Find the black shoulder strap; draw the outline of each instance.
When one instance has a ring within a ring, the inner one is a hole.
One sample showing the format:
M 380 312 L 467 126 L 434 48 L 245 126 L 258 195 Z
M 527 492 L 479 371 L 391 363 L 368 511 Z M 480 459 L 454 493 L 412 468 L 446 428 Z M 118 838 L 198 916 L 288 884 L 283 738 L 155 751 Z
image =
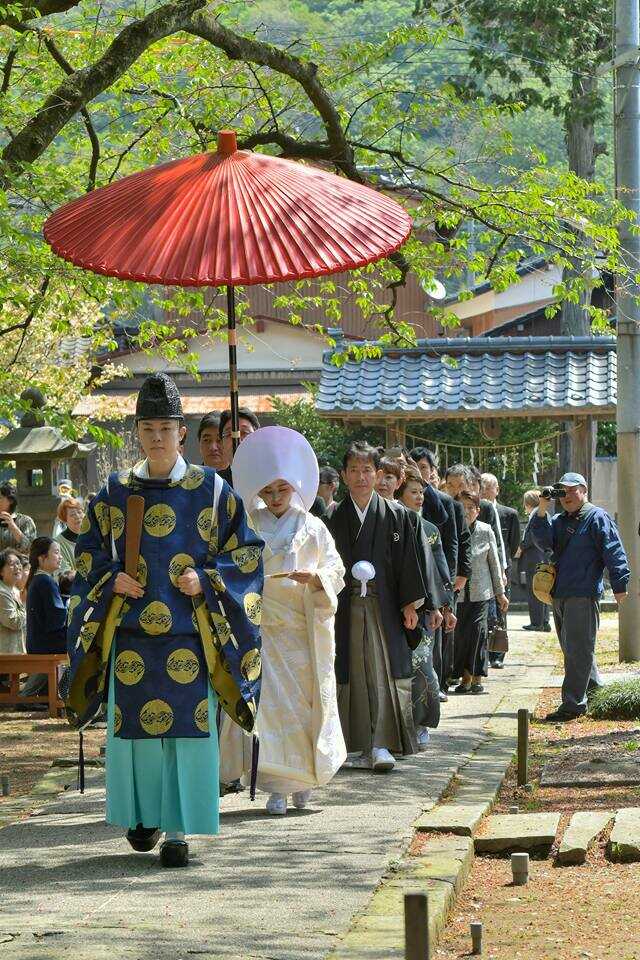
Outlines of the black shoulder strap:
M 593 506 L 583 513 L 579 513 L 568 521 L 565 526 L 562 536 L 559 538 L 557 547 L 554 551 L 553 558 L 556 563 L 568 545 L 571 538 L 576 531 L 581 522 L 591 515 L 595 508 Z

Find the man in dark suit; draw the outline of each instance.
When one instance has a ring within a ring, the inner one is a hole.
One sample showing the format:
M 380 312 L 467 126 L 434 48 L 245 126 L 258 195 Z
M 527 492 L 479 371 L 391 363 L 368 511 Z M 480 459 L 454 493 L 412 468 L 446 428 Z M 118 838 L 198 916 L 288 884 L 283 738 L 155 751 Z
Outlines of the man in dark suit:
M 454 595 L 462 591 L 471 573 L 470 536 L 462 505 L 446 492 L 438 490 L 432 483 L 438 474 L 435 454 L 426 447 L 416 447 L 411 452 L 411 457 L 416 463 L 425 482 L 423 516 L 438 528 L 454 588 Z M 440 681 L 443 700 L 447 698 L 447 691 L 453 665 L 453 633 L 444 633 L 439 629 L 434 642 L 434 667 Z
M 232 485 L 232 478 L 231 465 L 233 458 L 233 444 L 231 422 L 231 409 L 225 409 L 220 416 L 218 428 L 218 433 L 221 450 L 221 459 L 224 463 L 223 467 L 217 471 L 226 482 Z M 260 428 L 260 423 L 256 415 L 248 408 L 240 407 L 238 412 L 239 416 L 239 442 L 243 441 L 248 436 Z
M 506 570 L 507 582 L 505 586 L 506 596 L 510 597 L 511 576 L 513 564 L 519 549 L 521 536 L 519 515 L 516 510 L 498 502 L 498 496 L 500 491 L 498 479 L 494 474 L 484 473 L 481 479 L 481 489 L 483 498 L 492 503 L 496 508 L 500 524 L 506 560 Z M 504 659 L 504 653 L 490 653 L 490 666 L 501 669 Z M 507 616 L 496 609 L 496 616 L 498 624 L 502 618 L 505 631 L 507 627 Z

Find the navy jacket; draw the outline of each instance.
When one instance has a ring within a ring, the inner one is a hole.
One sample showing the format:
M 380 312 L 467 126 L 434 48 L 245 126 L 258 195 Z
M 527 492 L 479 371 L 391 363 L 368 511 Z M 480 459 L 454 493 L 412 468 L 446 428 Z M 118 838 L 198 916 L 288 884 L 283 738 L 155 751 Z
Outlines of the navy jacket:
M 535 510 L 528 525 L 533 538 L 540 548 L 553 551 L 552 559 L 556 565 L 557 576 L 553 591 L 554 598 L 580 597 L 601 597 L 603 593 L 603 571 L 607 569 L 613 592 L 617 594 L 626 592 L 630 574 L 627 558 L 615 522 L 603 508 L 590 506 L 590 511 L 580 519 L 574 533 L 567 536 L 567 525 L 571 517 L 564 510 L 552 517 L 540 517 Z M 555 552 L 564 540 L 566 545 L 558 558 Z
M 458 540 L 458 552 L 457 575 L 468 578 L 470 578 L 472 570 L 472 563 L 471 559 L 472 553 L 471 536 L 464 512 L 462 503 L 457 500 L 453 499 L 452 503 L 454 511 Z
M 548 560 L 551 551 L 542 549 L 533 537 L 531 530 L 531 524 L 533 519 L 536 515 L 536 509 L 529 515 L 520 546 L 521 548 L 521 556 L 519 562 L 519 569 L 531 575 L 535 572 L 537 564 Z
M 453 583 L 458 569 L 458 537 L 454 507 L 452 498 L 428 484 L 424 488 L 424 501 L 422 511 L 423 518 L 437 527 L 440 534 L 441 540 L 449 571 L 449 578 Z
M 66 632 L 66 623 L 67 611 L 57 583 L 49 574 L 37 573 L 30 584 L 27 595 L 27 627 L 26 648 L 28 654 L 67 653 Z

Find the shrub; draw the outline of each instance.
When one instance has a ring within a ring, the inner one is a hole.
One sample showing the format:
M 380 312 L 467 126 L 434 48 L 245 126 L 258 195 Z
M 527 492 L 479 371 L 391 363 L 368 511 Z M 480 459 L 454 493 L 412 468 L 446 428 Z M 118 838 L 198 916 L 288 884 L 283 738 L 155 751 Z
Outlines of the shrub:
M 594 719 L 633 720 L 640 719 L 640 678 L 614 682 L 594 691 L 589 700 L 589 713 Z

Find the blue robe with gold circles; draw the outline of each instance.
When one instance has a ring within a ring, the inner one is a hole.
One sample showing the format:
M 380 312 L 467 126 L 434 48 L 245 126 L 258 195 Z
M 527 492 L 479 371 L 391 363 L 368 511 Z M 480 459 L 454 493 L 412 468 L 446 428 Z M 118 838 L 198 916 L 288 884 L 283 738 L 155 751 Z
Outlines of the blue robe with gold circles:
M 85 725 L 106 697 L 106 676 L 112 650 L 115 680 L 115 735 L 126 739 L 207 737 L 214 722 L 207 710 L 208 682 L 216 692 L 220 706 L 247 731 L 252 729 L 259 699 L 261 670 L 259 630 L 262 586 L 262 542 L 248 524 L 243 504 L 230 487 L 209 468 L 189 464 L 180 480 L 143 479 L 137 468 L 112 474 L 102 491 L 91 501 L 76 547 L 76 576 L 69 606 L 68 648 L 71 662 L 67 714 L 73 726 Z M 141 599 L 113 594 L 115 575 L 124 569 L 127 499 L 132 493 L 144 497 L 145 507 L 137 578 L 146 591 Z M 203 590 L 197 598 L 187 597 L 178 590 L 177 579 L 188 566 L 196 570 Z

